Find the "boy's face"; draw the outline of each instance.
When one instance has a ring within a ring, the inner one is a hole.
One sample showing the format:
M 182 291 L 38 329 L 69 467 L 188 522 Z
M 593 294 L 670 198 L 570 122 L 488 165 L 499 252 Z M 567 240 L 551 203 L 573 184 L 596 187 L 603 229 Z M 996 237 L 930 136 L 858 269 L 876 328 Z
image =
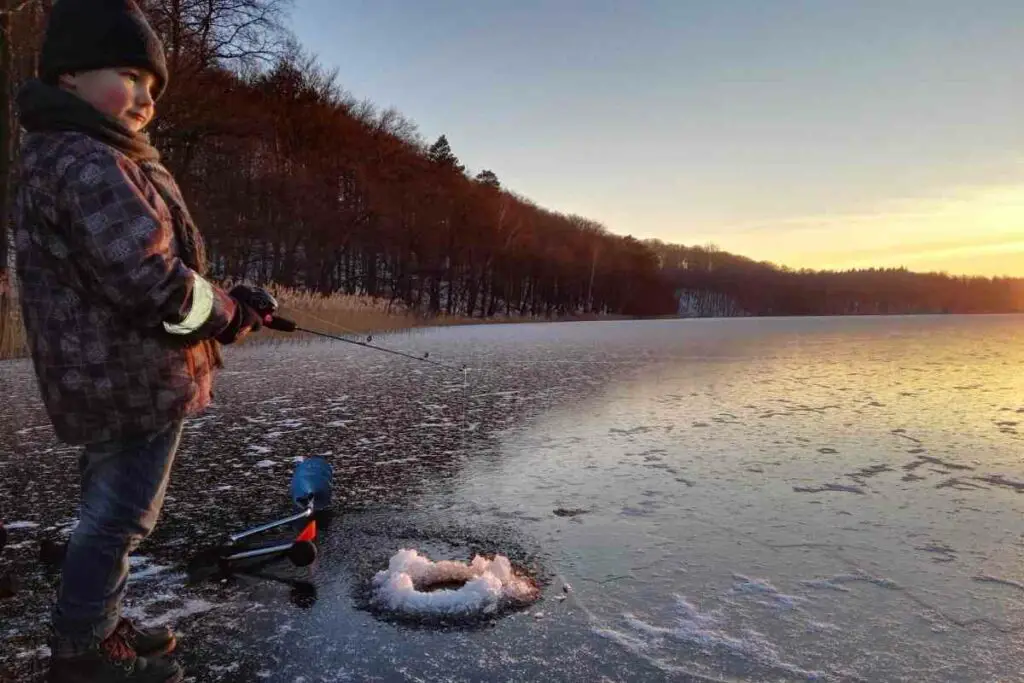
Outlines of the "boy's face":
M 132 67 L 107 68 L 62 75 L 59 82 L 61 87 L 74 93 L 102 112 L 117 119 L 131 131 L 137 132 L 144 128 L 152 119 L 155 113 L 154 102 L 151 94 L 156 85 L 156 78 L 148 70 Z

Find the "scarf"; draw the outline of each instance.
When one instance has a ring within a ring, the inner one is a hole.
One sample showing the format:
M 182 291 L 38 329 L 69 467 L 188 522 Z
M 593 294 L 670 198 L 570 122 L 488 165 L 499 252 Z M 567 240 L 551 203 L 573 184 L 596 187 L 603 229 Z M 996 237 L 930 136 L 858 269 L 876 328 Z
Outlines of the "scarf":
M 203 241 L 170 174 L 160 163 L 160 155 L 145 133 L 131 131 L 115 118 L 103 113 L 74 94 L 33 78 L 24 84 L 17 96 L 20 123 L 27 131 L 71 131 L 83 133 L 120 151 L 137 164 L 160 195 L 172 214 L 174 232 L 182 260 L 187 266 L 202 276 L 206 275 L 208 265 Z M 210 340 L 211 360 L 216 368 L 220 366 L 219 345 Z
M 72 93 L 34 79 L 26 82 L 17 95 L 20 122 L 28 131 L 73 131 L 87 134 L 119 150 L 137 162 L 148 161 L 159 161 L 160 154 L 149 142 L 145 134 L 131 132 L 116 119 L 101 112 L 87 102 Z

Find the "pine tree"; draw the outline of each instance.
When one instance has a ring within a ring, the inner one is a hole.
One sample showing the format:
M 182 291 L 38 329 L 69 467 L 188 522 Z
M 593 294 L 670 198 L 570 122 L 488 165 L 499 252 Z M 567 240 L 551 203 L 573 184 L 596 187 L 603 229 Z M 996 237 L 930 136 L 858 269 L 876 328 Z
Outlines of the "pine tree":
M 498 178 L 494 172 L 488 169 L 484 169 L 475 176 L 475 180 L 479 183 L 499 190 L 501 186 Z
M 465 170 L 464 165 L 460 164 L 458 159 L 453 153 L 446 136 L 442 134 L 432 146 L 428 149 L 428 158 L 436 164 L 456 170 L 462 174 Z

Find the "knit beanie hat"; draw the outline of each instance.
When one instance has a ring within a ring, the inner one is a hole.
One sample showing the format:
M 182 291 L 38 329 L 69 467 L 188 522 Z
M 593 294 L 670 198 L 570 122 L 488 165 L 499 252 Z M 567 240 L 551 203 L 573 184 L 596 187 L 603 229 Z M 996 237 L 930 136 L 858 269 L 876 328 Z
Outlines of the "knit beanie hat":
M 44 82 L 55 84 L 61 74 L 115 67 L 133 67 L 147 69 L 157 78 L 153 99 L 157 99 L 167 86 L 168 74 L 163 49 L 160 41 L 134 0 L 58 0 L 53 6 L 47 27 L 40 57 L 40 77 Z

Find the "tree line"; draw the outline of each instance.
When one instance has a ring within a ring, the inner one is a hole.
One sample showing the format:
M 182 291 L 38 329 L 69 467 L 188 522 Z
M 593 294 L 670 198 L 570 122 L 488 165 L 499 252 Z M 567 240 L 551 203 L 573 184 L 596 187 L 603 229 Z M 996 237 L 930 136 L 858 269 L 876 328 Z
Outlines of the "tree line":
M 662 278 L 677 294 L 683 314 L 699 315 L 727 311 L 741 315 L 840 315 L 950 313 L 1001 313 L 1024 312 L 1024 278 L 956 276 L 944 273 L 916 273 L 903 268 L 873 268 L 842 271 L 814 270 L 795 270 L 731 254 L 711 246 L 686 247 L 652 240 L 645 243 L 657 254 Z M 721 296 L 711 299 L 699 293 L 714 293 Z
M 716 293 L 731 314 L 765 315 L 990 310 L 1021 310 L 1021 281 L 965 279 L 887 271 L 848 273 L 796 272 L 702 247 L 686 247 L 613 234 L 597 221 L 546 209 L 504 187 L 494 170 L 467 171 L 443 135 L 431 143 L 424 141 L 414 123 L 397 112 L 354 97 L 283 29 L 288 0 L 143 0 L 142 4 L 166 47 L 171 80 L 150 133 L 167 166 L 176 175 L 208 243 L 214 275 L 224 279 L 275 283 L 322 293 L 340 292 L 384 297 L 426 314 L 564 316 L 581 314 L 666 315 L 678 313 L 684 292 Z M 5 227 L 9 224 L 10 171 L 16 159 L 19 130 L 9 94 L 34 73 L 50 0 L 0 0 L 0 203 Z M 0 240 L 0 268 L 7 271 L 10 239 Z M 0 300 L 7 289 L 0 271 Z

